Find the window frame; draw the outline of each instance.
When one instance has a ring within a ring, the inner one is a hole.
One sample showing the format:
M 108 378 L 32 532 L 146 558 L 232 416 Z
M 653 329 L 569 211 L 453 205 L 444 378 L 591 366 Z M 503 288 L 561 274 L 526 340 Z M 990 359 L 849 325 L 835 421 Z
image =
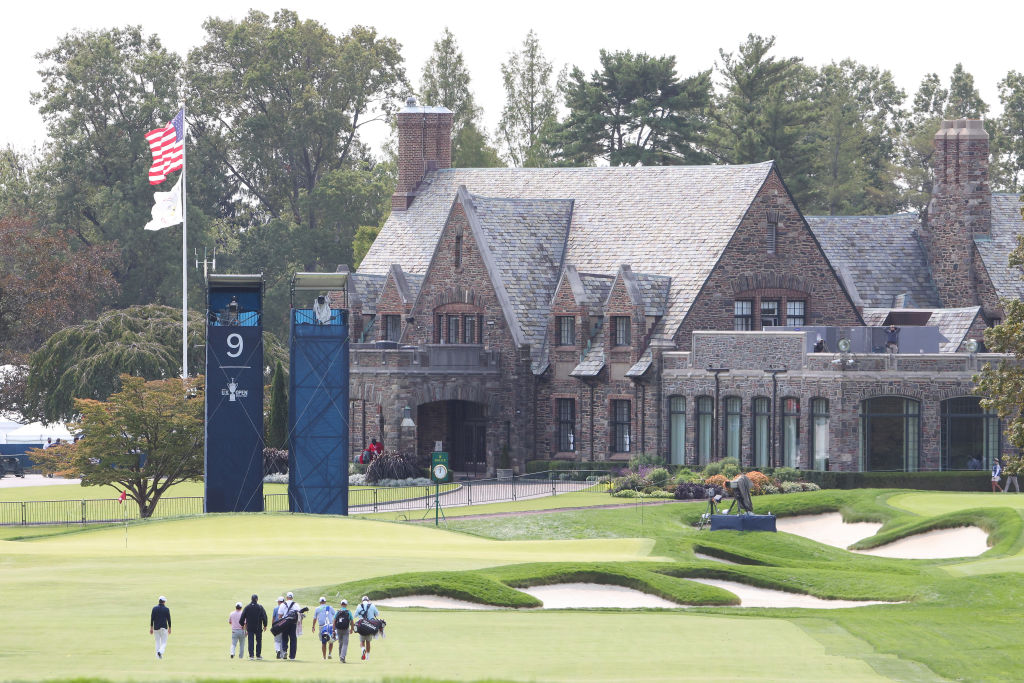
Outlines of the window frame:
M 734 320 L 734 331 L 752 331 L 754 320 L 753 311 L 754 303 L 753 299 L 736 299 L 734 303 L 733 322 Z M 745 313 L 740 309 L 744 303 L 746 309 Z
M 610 411 L 611 415 L 610 425 L 611 429 L 612 453 L 630 453 L 632 448 L 631 437 L 631 412 L 632 408 L 630 399 L 611 399 Z
M 722 431 L 723 457 L 732 457 L 741 463 L 742 453 L 742 403 L 742 398 L 738 396 L 725 396 L 723 400 L 723 418 L 721 427 Z
M 576 344 L 575 316 L 567 315 L 560 315 L 556 317 L 556 345 L 563 347 L 574 347 Z
M 626 347 L 631 345 L 631 316 L 611 316 L 613 343 L 613 347 Z
M 775 310 L 774 315 L 768 315 L 767 319 L 776 321 L 770 326 L 780 326 L 782 322 L 782 316 L 781 312 L 782 304 L 782 297 L 778 298 L 763 298 L 759 300 L 759 314 L 758 321 L 762 331 L 766 326 L 766 317 L 765 304 L 774 304 Z
M 785 326 L 802 326 L 806 325 L 806 301 L 799 299 L 786 299 L 786 311 Z M 798 305 L 799 307 L 799 314 L 791 311 Z M 797 323 L 796 319 L 800 320 Z
M 782 443 L 782 466 L 795 468 L 799 468 L 800 424 L 800 398 L 792 396 L 787 396 L 780 399 L 782 405 L 780 423 L 780 439 Z
M 556 398 L 556 440 L 557 452 L 576 452 L 575 431 L 576 409 L 576 398 Z
M 681 395 L 671 395 L 669 399 L 669 451 L 670 463 L 674 465 L 685 465 L 686 438 L 686 397 Z
M 809 458 L 812 470 L 825 470 L 829 457 L 830 404 L 829 400 L 823 397 L 813 397 L 810 402 L 811 412 L 809 443 Z M 823 453 L 819 452 L 819 440 L 823 441 Z M 824 418 L 823 424 L 819 425 L 819 418 Z M 824 434 L 823 439 L 819 438 Z
M 713 433 L 714 427 L 714 398 L 709 395 L 702 395 L 695 398 L 695 452 L 697 464 L 704 465 L 712 461 L 715 454 L 713 453 L 714 443 Z
M 772 433 L 771 424 L 771 398 L 764 396 L 757 396 L 752 399 L 751 411 L 752 415 L 752 448 L 753 466 L 758 467 L 770 467 Z
M 381 331 L 382 336 L 381 339 L 385 341 L 390 341 L 399 342 L 401 338 L 402 318 L 401 314 L 383 314 L 384 319 Z

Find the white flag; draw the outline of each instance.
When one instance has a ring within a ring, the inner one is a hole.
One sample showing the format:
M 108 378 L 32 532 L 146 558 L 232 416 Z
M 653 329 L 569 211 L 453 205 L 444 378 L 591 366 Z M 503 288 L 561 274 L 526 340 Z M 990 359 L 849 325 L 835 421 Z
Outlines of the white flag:
M 169 192 L 154 192 L 154 203 L 152 210 L 152 220 L 145 225 L 145 230 L 157 230 L 183 223 L 181 193 L 181 178 Z

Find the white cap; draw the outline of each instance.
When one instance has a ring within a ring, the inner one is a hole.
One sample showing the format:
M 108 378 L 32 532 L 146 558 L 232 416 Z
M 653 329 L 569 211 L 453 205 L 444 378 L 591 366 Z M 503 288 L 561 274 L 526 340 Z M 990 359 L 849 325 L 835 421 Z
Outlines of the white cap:
M 159 602 L 166 602 L 166 597 L 164 596 L 160 596 L 158 599 Z
M 236 608 L 240 608 L 242 607 L 242 603 L 237 601 L 235 606 Z
M 367 595 L 363 595 L 361 599 L 363 601 L 368 601 L 370 600 L 368 596 Z
M 345 599 L 342 599 L 340 602 L 341 605 L 347 605 L 348 603 L 349 602 Z
M 290 599 L 293 598 L 293 593 L 291 592 L 287 592 L 286 596 Z
M 325 597 L 321 596 L 319 600 L 320 603 L 325 603 L 327 602 Z
M 282 602 L 284 601 L 284 597 L 283 596 L 279 596 L 277 599 L 277 602 Z

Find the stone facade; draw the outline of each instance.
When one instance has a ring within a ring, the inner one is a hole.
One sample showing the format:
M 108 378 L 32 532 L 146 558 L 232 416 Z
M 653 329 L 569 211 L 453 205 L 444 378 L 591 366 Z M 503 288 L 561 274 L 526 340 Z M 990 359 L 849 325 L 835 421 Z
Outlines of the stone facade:
M 987 163 L 988 139 L 977 121 L 947 122 L 936 138 L 936 191 L 921 235 L 906 217 L 886 218 L 885 235 L 914 268 L 894 289 L 860 280 L 871 310 L 858 293 L 856 280 L 878 272 L 898 272 L 899 266 L 851 268 L 857 252 L 842 243 L 842 232 L 852 227 L 870 237 L 872 217 L 809 223 L 798 210 L 774 164 L 698 169 L 536 169 L 508 169 L 507 173 L 436 171 L 449 166 L 450 111 L 411 105 L 398 114 L 400 175 L 391 218 L 345 294 L 352 308 L 352 364 L 351 448 L 356 454 L 372 437 L 426 460 L 437 441 L 453 453 L 456 470 L 478 473 L 509 465 L 522 471 L 529 459 L 626 460 L 638 452 L 655 453 L 668 462 L 698 464 L 735 450 L 747 466 L 789 465 L 847 470 L 963 467 L 967 450 L 978 447 L 988 459 L 1007 449 L 971 394 L 979 363 L 996 357 L 964 352 L 967 339 L 980 339 L 986 325 L 1000 314 L 991 253 L 975 246 L 991 234 Z M 809 353 L 804 331 L 760 331 L 763 325 L 857 327 L 889 315 L 922 316 L 924 309 L 886 309 L 907 291 L 948 307 L 932 311 L 947 337 L 947 353 Z M 677 187 L 677 193 L 652 192 L 648 205 L 635 190 L 649 174 L 651 187 Z M 691 226 L 681 255 L 671 226 L 677 218 Z M 952 447 L 951 424 L 983 435 Z M 618 227 L 616 246 L 596 234 L 605 221 Z M 454 186 L 453 177 L 481 183 L 479 187 Z M 629 187 L 612 199 L 616 177 Z M 609 253 L 590 255 L 596 243 Z

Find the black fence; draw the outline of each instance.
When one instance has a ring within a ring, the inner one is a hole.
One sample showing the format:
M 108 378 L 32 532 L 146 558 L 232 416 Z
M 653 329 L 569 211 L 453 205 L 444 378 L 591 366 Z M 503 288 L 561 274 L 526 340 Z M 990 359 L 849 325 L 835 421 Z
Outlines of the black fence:
M 351 514 L 408 510 L 426 510 L 434 506 L 435 495 L 443 507 L 469 506 L 500 502 L 510 502 L 574 492 L 607 493 L 606 472 L 594 471 L 548 471 L 503 478 L 468 480 L 438 485 L 403 487 L 352 487 L 349 492 L 349 510 Z M 116 499 L 94 499 L 90 500 L 0 501 L 0 526 L 58 524 L 62 525 L 123 522 L 140 519 L 138 505 L 129 499 L 122 503 Z M 160 498 L 152 518 L 166 518 L 203 514 L 203 496 Z M 264 511 L 269 512 L 287 512 L 289 508 L 288 493 L 264 494 Z

